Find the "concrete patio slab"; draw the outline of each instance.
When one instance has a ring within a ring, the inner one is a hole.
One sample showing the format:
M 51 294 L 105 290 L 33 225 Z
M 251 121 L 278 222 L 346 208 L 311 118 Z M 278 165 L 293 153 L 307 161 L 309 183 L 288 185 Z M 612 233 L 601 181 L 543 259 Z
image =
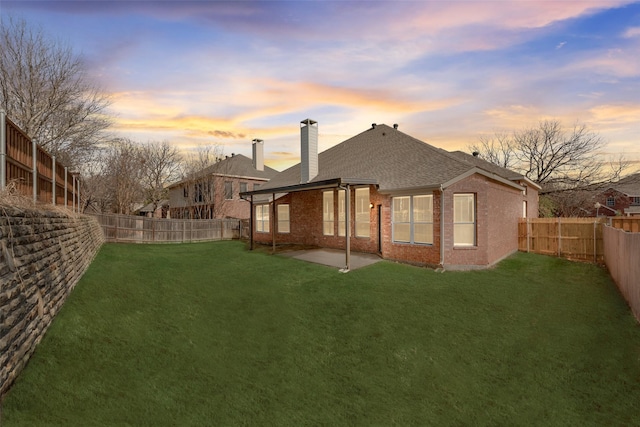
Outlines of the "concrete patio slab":
M 334 267 L 341 269 L 345 267 L 345 251 L 343 250 L 321 248 L 319 249 L 301 250 L 281 253 L 281 255 L 309 262 Z M 355 252 L 351 252 L 350 257 L 350 271 L 370 265 L 382 260 L 379 256 L 372 254 Z

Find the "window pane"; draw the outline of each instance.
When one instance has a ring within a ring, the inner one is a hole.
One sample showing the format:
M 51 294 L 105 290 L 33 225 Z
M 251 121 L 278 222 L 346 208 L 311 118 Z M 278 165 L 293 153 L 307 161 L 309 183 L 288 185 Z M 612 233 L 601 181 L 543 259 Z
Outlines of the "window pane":
M 290 231 L 289 204 L 278 205 L 278 233 L 289 233 Z
M 410 222 L 410 197 L 393 197 L 393 222 Z
M 414 224 L 414 243 L 422 243 L 433 244 L 433 223 L 422 223 L 420 224 Z
M 474 198 L 474 194 L 454 194 L 454 222 L 475 222 Z
M 355 190 L 356 210 L 356 218 L 355 216 L 356 224 L 355 229 L 357 237 L 370 237 L 369 225 L 370 213 L 369 203 L 370 205 L 369 194 L 369 188 L 359 188 Z
M 410 223 L 397 223 L 393 225 L 393 240 L 401 242 L 410 242 Z
M 323 235 L 334 235 L 334 227 L 333 223 L 334 219 L 334 208 L 333 191 L 327 191 L 323 193 Z
M 432 206 L 433 200 L 432 196 L 413 196 L 413 212 L 414 216 L 413 220 L 416 222 L 432 222 Z
M 454 224 L 454 245 L 461 246 L 471 246 L 475 245 L 475 224 Z
M 225 193 L 225 199 L 232 199 L 233 197 L 233 183 L 229 181 L 227 181 L 224 183 Z
M 338 190 L 338 236 L 345 236 L 346 231 L 345 226 L 346 228 L 345 219 L 345 196 L 346 190 Z

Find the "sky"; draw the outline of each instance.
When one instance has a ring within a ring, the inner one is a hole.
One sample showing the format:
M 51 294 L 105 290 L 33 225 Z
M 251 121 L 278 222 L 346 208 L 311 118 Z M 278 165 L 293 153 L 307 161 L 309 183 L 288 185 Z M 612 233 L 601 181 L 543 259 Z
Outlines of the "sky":
M 557 119 L 570 128 L 576 123 L 586 124 L 607 142 L 602 158 L 623 156 L 640 164 L 640 2 L 619 0 L 495 1 L 142 1 L 18 1 L 0 0 L 0 14 L 23 18 L 53 38 L 69 45 L 84 58 L 89 77 L 113 97 L 110 111 L 115 117 L 112 133 L 142 142 L 167 140 L 185 153 L 204 145 L 219 146 L 225 154 L 238 153 L 251 157 L 251 140 L 264 139 L 265 164 L 280 170 L 300 161 L 300 121 L 310 118 L 318 122 L 320 152 L 368 129 L 372 123 L 399 124 L 399 130 L 435 146 L 449 150 L 466 150 L 483 135 L 531 128 L 546 119 Z

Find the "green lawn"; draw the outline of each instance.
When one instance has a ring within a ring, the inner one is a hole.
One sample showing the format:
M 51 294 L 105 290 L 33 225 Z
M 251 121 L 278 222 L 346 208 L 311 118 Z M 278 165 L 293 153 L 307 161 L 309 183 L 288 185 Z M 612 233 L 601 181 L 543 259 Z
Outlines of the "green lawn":
M 430 270 L 384 262 L 342 275 L 336 269 L 248 250 L 239 241 L 179 245 L 105 245 L 73 293 L 4 402 L 2 426 L 72 426 L 373 425 L 552 425 L 565 426 L 640 425 L 640 329 L 606 272 L 599 267 L 531 254 L 517 254 L 488 271 L 436 273 Z

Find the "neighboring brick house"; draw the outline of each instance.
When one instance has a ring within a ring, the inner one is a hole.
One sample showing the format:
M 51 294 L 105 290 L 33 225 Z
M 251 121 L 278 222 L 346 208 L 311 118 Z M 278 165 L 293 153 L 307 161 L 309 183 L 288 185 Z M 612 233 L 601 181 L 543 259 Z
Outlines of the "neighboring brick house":
M 600 207 L 597 211 L 599 216 L 612 216 L 616 215 L 631 216 L 640 216 L 640 172 L 626 177 L 611 186 L 606 190 L 596 197 L 596 201 L 600 203 Z
M 253 140 L 253 160 L 238 153 L 224 159 L 188 178 L 169 186 L 169 193 L 170 217 L 176 219 L 218 219 L 229 218 L 248 219 L 250 215 L 250 204 L 238 196 L 242 192 L 255 190 L 268 182 L 270 178 L 277 174 L 276 170 L 264 165 L 263 158 L 263 140 Z
M 258 190 L 242 194 L 254 204 L 252 242 L 298 244 L 332 248 L 344 248 L 347 261 L 351 250 L 378 254 L 386 259 L 451 269 L 487 267 L 516 251 L 518 247 L 518 219 L 522 217 L 537 217 L 539 186 L 521 175 L 462 152 L 451 153 L 432 146 L 399 131 L 396 126 L 377 125 L 317 155 L 318 127 L 314 120 L 301 121 L 301 142 L 302 162 L 280 173 Z

